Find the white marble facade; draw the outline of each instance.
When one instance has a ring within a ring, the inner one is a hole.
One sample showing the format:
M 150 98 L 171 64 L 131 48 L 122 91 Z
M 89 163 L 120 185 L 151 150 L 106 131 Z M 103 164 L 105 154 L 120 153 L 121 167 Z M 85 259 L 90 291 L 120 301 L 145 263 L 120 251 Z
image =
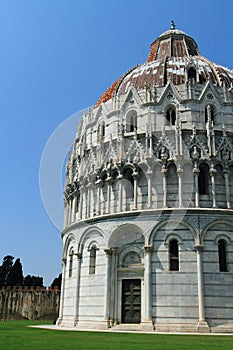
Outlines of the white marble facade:
M 147 62 L 132 69 L 117 81 L 100 99 L 93 108 L 85 112 L 79 126 L 67 164 L 65 195 L 65 210 L 64 229 L 62 233 L 63 245 L 63 274 L 60 313 L 57 325 L 81 328 L 117 328 L 130 329 L 132 325 L 140 329 L 159 331 L 233 331 L 233 125 L 233 71 L 215 64 L 200 56 L 195 41 L 184 33 L 172 27 L 152 44 Z

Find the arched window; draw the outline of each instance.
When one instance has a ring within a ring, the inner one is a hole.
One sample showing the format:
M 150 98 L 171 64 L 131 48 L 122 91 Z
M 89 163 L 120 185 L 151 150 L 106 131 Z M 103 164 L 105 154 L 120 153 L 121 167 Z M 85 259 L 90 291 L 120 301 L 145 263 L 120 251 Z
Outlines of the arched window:
M 220 239 L 218 242 L 218 248 L 219 264 L 219 271 L 222 272 L 227 272 L 227 267 L 226 250 L 226 241 L 224 239 Z
M 92 248 L 90 250 L 89 268 L 89 274 L 95 274 L 96 270 L 96 253 L 97 249 L 96 246 L 92 246 Z
M 167 125 L 175 125 L 176 119 L 176 112 L 174 106 L 173 108 L 169 108 L 166 112 L 166 115 Z
M 199 169 L 200 171 L 198 179 L 198 184 L 199 194 L 201 195 L 205 195 L 209 194 L 209 169 L 207 165 L 205 164 L 200 164 Z
M 169 243 L 169 270 L 172 271 L 179 271 L 179 256 L 178 241 L 175 239 L 171 239 Z
M 127 115 L 126 120 L 126 132 L 135 132 L 133 131 L 137 130 L 137 116 L 136 112 L 132 112 L 132 111 Z
M 216 198 L 217 206 L 220 208 L 227 208 L 226 197 L 225 195 L 226 193 L 225 183 L 224 172 L 222 165 L 218 164 L 215 167 L 216 171 L 215 178 L 215 185 L 218 190 L 216 192 Z
M 134 192 L 134 185 L 133 172 L 131 168 L 127 168 L 124 172 L 124 180 L 125 186 L 124 184 L 125 190 L 125 194 L 127 199 L 133 198 Z
M 178 205 L 178 201 L 177 203 L 178 197 L 178 177 L 176 165 L 172 163 L 170 163 L 167 168 L 167 206 L 170 207 L 174 207 Z
M 212 121 L 214 124 L 214 110 L 213 106 L 209 105 L 208 104 L 205 108 L 205 123 Z
M 103 121 L 99 124 L 97 132 L 97 141 L 103 141 L 105 137 L 105 122 Z
M 102 131 L 101 129 L 102 135 L 103 140 L 105 137 L 105 123 L 103 123 L 102 126 Z
M 188 70 L 188 80 L 191 80 L 195 82 L 196 80 L 196 70 L 192 67 L 191 66 Z
M 133 131 L 137 130 L 137 115 L 135 114 L 131 116 L 130 123 L 130 132 L 135 132 Z
M 117 181 L 118 173 L 117 171 L 113 171 L 111 178 L 112 178 L 112 186 L 113 202 L 113 209 L 112 207 L 113 212 L 117 212 L 117 208 L 118 194 L 119 194 L 118 191 L 118 183 Z
M 72 277 L 73 267 L 73 254 L 74 254 L 72 249 L 71 248 L 69 255 L 69 277 Z

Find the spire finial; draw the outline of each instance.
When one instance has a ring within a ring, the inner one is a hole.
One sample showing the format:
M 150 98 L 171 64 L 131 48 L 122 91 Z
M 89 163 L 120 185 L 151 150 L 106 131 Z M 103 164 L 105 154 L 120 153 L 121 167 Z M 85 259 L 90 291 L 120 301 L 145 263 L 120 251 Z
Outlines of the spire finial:
M 174 20 L 171 20 L 171 23 L 170 30 L 174 30 L 176 26 L 175 25 Z

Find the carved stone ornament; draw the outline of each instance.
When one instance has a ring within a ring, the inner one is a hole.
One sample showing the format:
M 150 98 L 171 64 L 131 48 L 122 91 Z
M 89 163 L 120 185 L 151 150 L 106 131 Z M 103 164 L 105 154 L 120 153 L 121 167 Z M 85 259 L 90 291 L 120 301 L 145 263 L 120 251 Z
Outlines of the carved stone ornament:
M 169 155 L 169 153 L 166 147 L 164 146 L 162 146 L 160 154 L 160 159 L 164 161 L 166 161 L 168 159 Z
M 169 100 L 172 100 L 174 98 L 172 94 L 170 92 L 167 96 L 168 101 Z
M 198 147 L 197 146 L 193 146 L 190 151 L 190 157 L 194 160 L 196 160 L 200 158 L 200 151 Z
M 230 159 L 230 152 L 226 146 L 223 148 L 222 147 L 221 153 L 221 157 L 224 162 L 228 162 Z
M 213 94 L 212 93 L 208 93 L 207 96 L 208 99 L 212 100 L 213 98 Z
M 141 263 L 141 259 L 139 255 L 135 252 L 131 252 L 127 254 L 126 255 L 124 258 L 123 262 L 123 266 L 127 266 L 132 265 L 139 264 Z

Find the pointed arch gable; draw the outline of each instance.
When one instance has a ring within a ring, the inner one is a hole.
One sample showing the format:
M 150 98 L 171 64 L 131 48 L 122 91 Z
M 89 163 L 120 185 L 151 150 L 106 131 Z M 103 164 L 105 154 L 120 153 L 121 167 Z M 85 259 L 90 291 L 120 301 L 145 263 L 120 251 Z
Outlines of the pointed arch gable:
M 162 104 L 166 99 L 166 96 L 170 94 L 173 95 L 174 95 L 174 104 L 178 102 L 179 103 L 181 103 L 181 98 L 174 85 L 170 80 L 164 88 L 158 99 L 158 104 Z
M 109 112 L 108 111 L 104 103 L 103 103 L 99 105 L 96 110 L 94 117 L 94 122 L 96 123 L 101 119 L 105 120 L 105 119 Z
M 122 112 L 124 112 L 125 113 L 128 108 L 129 104 L 129 101 L 132 99 L 134 99 L 136 103 L 134 105 L 133 109 L 136 109 L 134 110 L 138 111 L 142 103 L 141 99 L 140 98 L 137 90 L 131 85 L 130 84 L 129 89 L 126 95 L 123 103 L 121 108 Z
M 211 93 L 214 97 L 214 103 L 218 105 L 219 106 L 221 105 L 221 101 L 219 97 L 212 85 L 210 81 L 208 80 L 205 85 L 202 91 L 199 96 L 198 100 L 202 102 L 203 101 L 204 101 L 208 93 Z

